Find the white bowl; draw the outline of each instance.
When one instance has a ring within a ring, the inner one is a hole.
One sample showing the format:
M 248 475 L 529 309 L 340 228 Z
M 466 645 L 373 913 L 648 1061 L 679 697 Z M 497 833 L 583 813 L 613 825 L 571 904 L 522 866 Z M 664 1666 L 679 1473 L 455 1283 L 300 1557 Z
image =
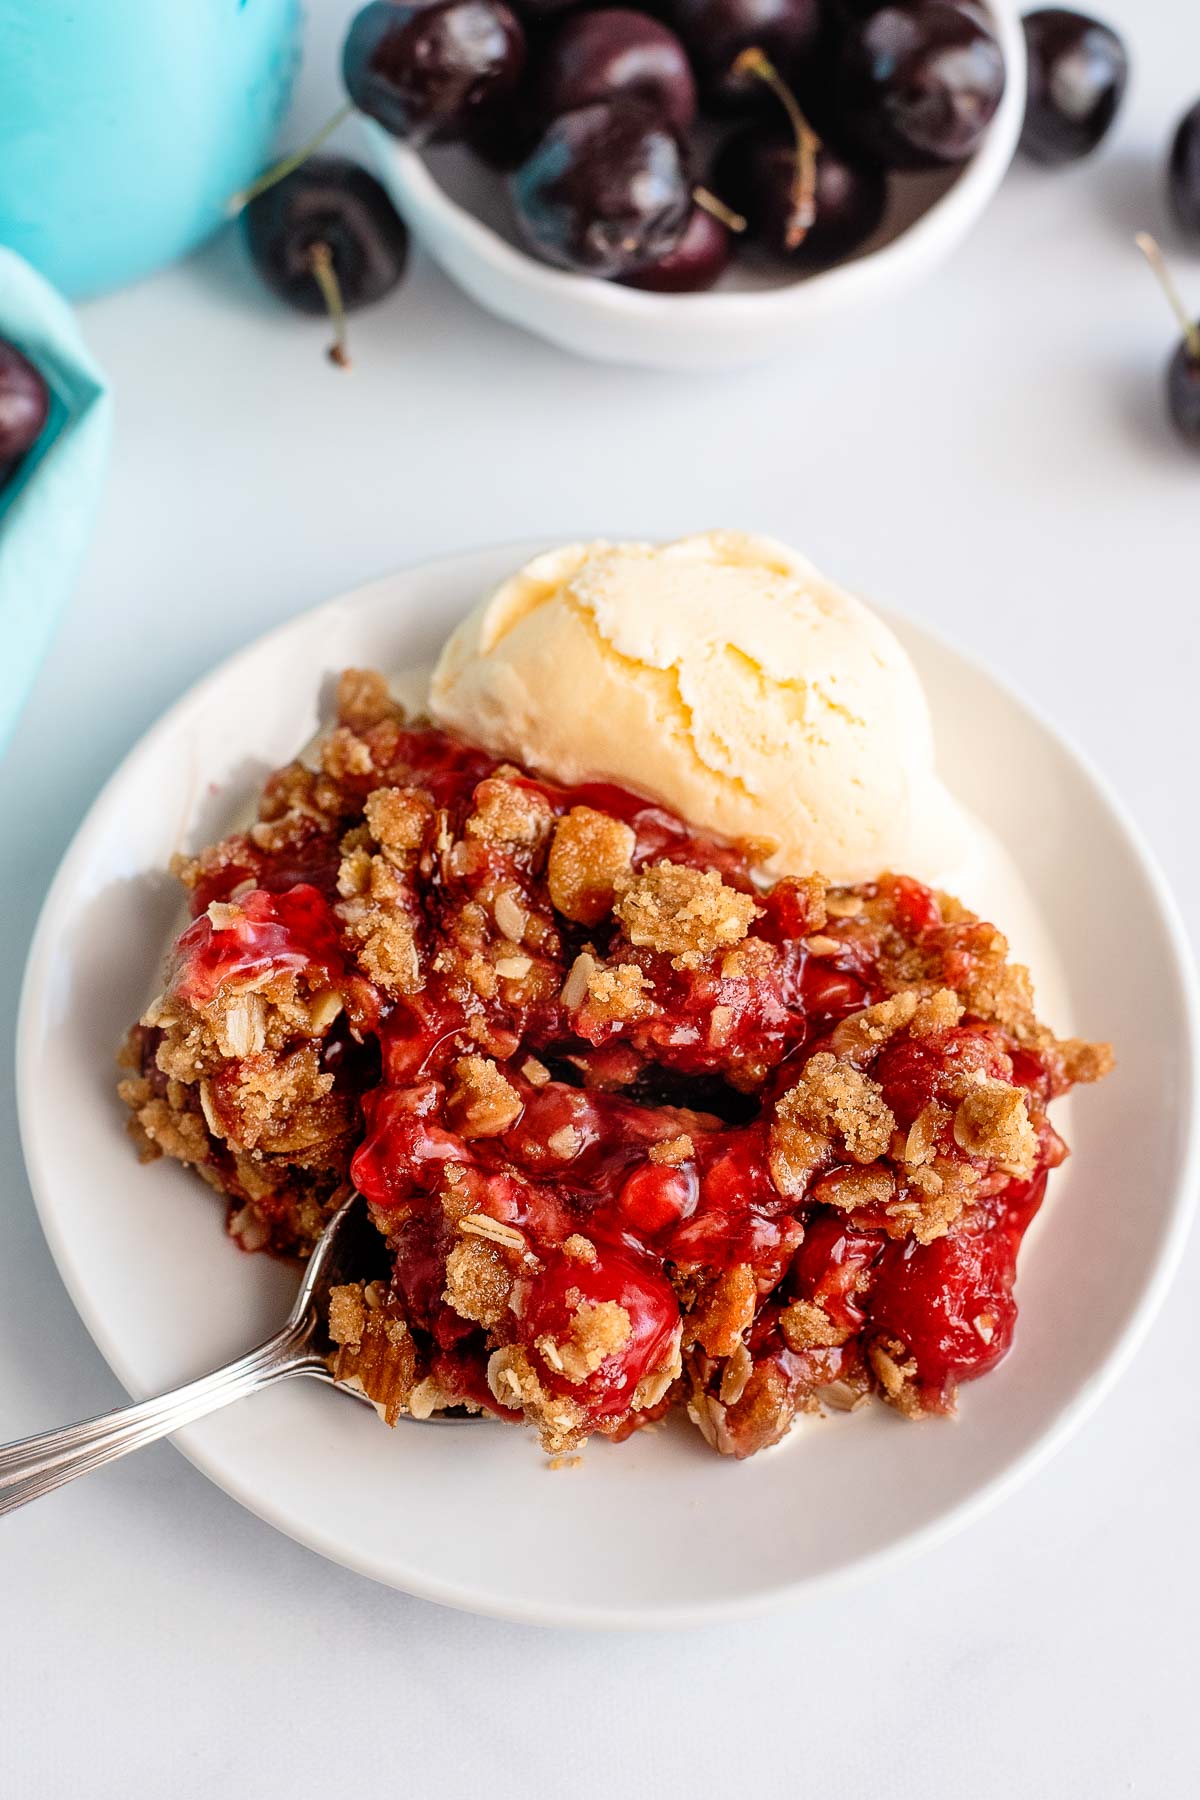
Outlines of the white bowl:
M 1178 1260 L 1196 1181 L 1196 997 L 1185 940 L 1160 876 L 1098 776 L 992 678 L 922 631 L 893 619 L 930 694 L 942 757 L 960 799 L 1020 856 L 1025 885 L 1062 962 L 1065 993 L 1052 1022 L 1114 1037 L 1120 1061 L 1102 1091 L 1079 1094 L 1067 1126 L 1075 1155 L 1057 1174 L 1022 1258 L 1016 1345 L 998 1370 L 964 1390 L 959 1419 L 908 1425 L 883 1408 L 801 1424 L 782 1444 L 741 1465 L 715 1457 L 686 1423 L 618 1445 L 593 1444 L 573 1471 L 552 1474 L 527 1433 L 493 1424 L 387 1429 L 335 1391 L 296 1381 L 179 1432 L 177 1445 L 226 1491 L 292 1537 L 376 1579 L 441 1602 L 544 1624 L 643 1626 L 715 1620 L 780 1602 L 943 1538 L 1043 1462 L 1102 1397 L 1141 1339 Z M 154 990 L 160 956 L 181 912 L 177 886 L 163 871 L 172 852 L 205 842 L 234 823 L 266 773 L 312 738 L 327 677 L 346 663 L 399 669 L 427 661 L 470 602 L 543 546 L 519 545 L 473 553 L 399 574 L 295 619 L 226 663 L 183 698 L 137 746 L 90 810 L 52 885 L 31 950 L 19 1024 L 18 1083 L 22 1139 L 38 1209 L 61 1275 L 99 1348 L 129 1391 L 142 1397 L 237 1354 L 282 1319 L 297 1279 L 286 1266 L 235 1252 L 216 1197 L 177 1164 L 137 1167 L 114 1093 L 113 1047 Z
M 880 230 L 856 257 L 825 272 L 793 280 L 734 269 L 714 291 L 688 295 L 660 295 L 558 270 L 525 253 L 514 237 L 503 182 L 461 149 L 420 154 L 370 121 L 363 120 L 376 170 L 418 240 L 449 276 L 484 308 L 569 350 L 600 360 L 667 369 L 717 369 L 755 362 L 808 337 L 858 304 L 884 302 L 941 262 L 979 219 L 1004 177 L 1020 136 L 1026 97 L 1026 50 L 1016 0 L 988 0 L 1007 68 L 1006 93 L 977 153 L 954 172 L 895 177 L 888 215 Z

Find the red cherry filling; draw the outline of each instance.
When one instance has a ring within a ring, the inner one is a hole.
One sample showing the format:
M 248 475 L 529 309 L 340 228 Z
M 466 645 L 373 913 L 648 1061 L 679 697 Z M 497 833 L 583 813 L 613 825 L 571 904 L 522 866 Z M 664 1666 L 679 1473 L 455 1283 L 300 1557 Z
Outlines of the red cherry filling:
M 314 887 L 301 883 L 278 895 L 257 889 L 245 895 L 224 917 L 200 916 L 176 941 L 172 991 L 197 1009 L 210 1003 L 224 986 L 234 989 L 275 973 L 307 974 L 315 969 L 333 983 L 345 972 L 345 962 L 328 903 Z
M 548 1448 L 572 1447 L 594 1427 L 620 1437 L 682 1396 L 681 1362 L 692 1416 L 716 1448 L 742 1456 L 779 1439 L 798 1408 L 852 1402 L 873 1387 L 904 1411 L 948 1409 L 956 1383 L 994 1366 L 1012 1340 L 1017 1250 L 1064 1147 L 1045 1115 L 1050 1098 L 1105 1068 L 1096 1047 L 1057 1044 L 1037 1022 L 997 932 L 906 876 L 828 892 L 818 877 L 756 887 L 744 856 L 634 795 L 601 783 L 569 790 L 530 776 L 439 730 L 404 726 L 381 684 L 357 675 L 316 770 L 296 763 L 269 779 L 256 827 L 202 853 L 184 874 L 200 915 L 179 939 L 168 990 L 133 1036 L 127 1098 L 148 1141 L 195 1163 L 228 1192 L 243 1241 L 306 1249 L 349 1180 L 371 1202 L 391 1278 L 363 1283 L 343 1323 L 338 1362 L 394 1413 L 466 1402 L 533 1419 Z
M 1013 1063 L 996 1034 L 985 1027 L 959 1027 L 922 1038 L 897 1040 L 885 1047 L 873 1071 L 900 1125 L 909 1127 L 927 1104 L 938 1101 L 952 1108 L 965 1087 L 983 1081 L 1013 1081 Z
M 386 1208 L 397 1204 L 435 1183 L 441 1163 L 468 1160 L 468 1154 L 462 1141 L 438 1122 L 444 1091 L 432 1080 L 407 1088 L 382 1087 L 365 1096 L 362 1103 L 366 1127 L 364 1138 L 352 1161 L 350 1171 L 355 1187 L 376 1205 Z
M 694 1170 L 667 1167 L 647 1162 L 635 1169 L 622 1186 L 618 1200 L 618 1210 L 631 1232 L 643 1240 L 663 1235 L 696 1211 L 699 1186 Z
M 1011 1345 L 1017 1311 L 1012 1292 L 1021 1233 L 995 1229 L 987 1217 L 981 1214 L 959 1230 L 922 1247 L 911 1242 L 887 1245 L 871 1288 L 868 1314 L 873 1328 L 904 1346 L 915 1361 L 926 1405 L 952 1401 L 956 1382 L 983 1374 L 1001 1360 Z M 1045 1174 L 1039 1178 L 1030 1218 L 1044 1192 Z
M 854 1334 L 862 1328 L 866 1315 L 858 1297 L 869 1284 L 868 1273 L 879 1257 L 886 1240 L 881 1232 L 864 1233 L 848 1228 L 842 1216 L 825 1212 L 818 1214 L 809 1225 L 792 1266 L 793 1283 L 799 1297 L 819 1304 L 838 1326 Z
M 552 1256 L 521 1297 L 520 1338 L 538 1357 L 543 1384 L 569 1396 L 597 1421 L 629 1411 L 640 1382 L 670 1367 L 678 1344 L 680 1309 L 672 1287 L 656 1269 L 619 1250 L 605 1246 L 589 1262 L 563 1255 Z

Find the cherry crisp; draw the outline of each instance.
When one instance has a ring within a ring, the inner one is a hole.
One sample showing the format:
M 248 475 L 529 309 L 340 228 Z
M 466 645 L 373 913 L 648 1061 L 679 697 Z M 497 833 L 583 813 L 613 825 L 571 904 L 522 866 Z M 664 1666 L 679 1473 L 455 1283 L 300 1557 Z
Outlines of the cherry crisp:
M 717 1451 L 743 1458 L 782 1438 L 798 1412 L 854 1408 L 875 1394 L 909 1419 L 952 1410 L 958 1384 L 995 1366 L 1013 1339 L 1017 1250 L 1066 1147 L 1047 1117 L 1049 1101 L 1110 1067 L 1108 1047 L 1057 1039 L 1036 1019 L 1027 971 L 1008 962 L 1005 937 L 951 899 L 899 874 L 847 889 L 812 874 L 761 888 L 750 878 L 756 848 L 713 842 L 659 808 L 610 785 L 560 789 L 420 721 L 408 722 L 379 675 L 349 670 L 314 767 L 296 761 L 269 777 L 252 827 L 176 865 L 195 915 L 174 946 L 166 987 L 127 1038 L 120 1089 L 143 1158 L 166 1154 L 192 1166 L 229 1201 L 229 1229 L 243 1249 L 304 1256 L 352 1186 L 365 1197 L 379 1235 L 379 1268 L 334 1291 L 328 1322 L 335 1374 L 360 1386 L 389 1420 L 460 1407 L 532 1422 L 550 1454 L 572 1453 L 594 1432 L 618 1439 L 679 1406 Z

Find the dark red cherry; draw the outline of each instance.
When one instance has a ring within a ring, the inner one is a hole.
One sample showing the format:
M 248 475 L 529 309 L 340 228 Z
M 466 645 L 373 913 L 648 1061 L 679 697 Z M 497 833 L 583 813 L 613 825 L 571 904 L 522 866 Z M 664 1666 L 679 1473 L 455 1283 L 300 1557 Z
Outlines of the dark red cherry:
M 682 235 L 674 246 L 657 259 L 624 278 L 625 285 L 648 291 L 663 293 L 682 293 L 702 291 L 711 288 L 729 265 L 735 253 L 735 235 L 730 228 L 698 202 L 693 208 Z
M 520 236 L 533 252 L 561 268 L 607 277 L 625 277 L 675 247 L 691 214 L 692 198 L 684 145 L 673 128 L 635 102 L 623 100 L 581 107 L 554 120 L 531 155 L 511 178 L 510 187 Z
M 1005 85 L 1004 58 L 996 38 L 974 16 L 947 0 L 910 0 L 908 4 L 883 6 L 846 30 L 834 59 L 831 104 L 837 111 L 839 140 L 894 169 L 920 169 L 960 163 L 975 151 L 999 104 Z
M 455 141 L 463 137 L 476 117 L 499 106 L 516 90 L 526 58 L 525 35 L 519 20 L 503 0 L 372 0 L 354 17 L 344 43 L 342 68 L 345 87 L 352 103 L 395 135 L 418 143 Z
M 645 13 L 619 6 L 575 15 L 564 22 L 552 36 L 542 56 L 537 87 L 543 116 L 549 119 L 589 103 L 625 97 L 640 101 L 679 130 L 686 131 L 694 120 L 697 104 L 696 85 L 684 46 L 673 30 Z
M 832 0 L 835 19 L 862 19 L 896 2 L 894 0 Z M 947 0 L 958 10 L 963 12 L 988 29 L 992 29 L 992 21 L 985 0 Z
M 834 265 L 861 247 L 876 231 L 884 217 L 887 196 L 885 175 L 874 165 L 853 165 L 824 142 L 816 149 L 812 199 L 812 222 L 804 229 L 798 227 L 796 201 L 796 142 L 787 129 L 754 125 L 741 130 L 723 146 L 715 166 L 712 185 L 719 198 L 747 219 L 747 236 L 797 271 L 812 272 Z
M 470 125 L 465 136 L 466 145 L 489 169 L 504 174 L 511 173 L 531 154 L 546 125 L 530 84 L 518 89 L 503 106 L 485 112 Z
M 705 102 L 720 110 L 765 110 L 770 104 L 753 78 L 732 72 L 739 53 L 753 46 L 763 51 L 788 82 L 795 86 L 818 48 L 823 20 L 823 0 L 669 0 L 668 14 L 691 56 Z
M 524 67 L 517 82 L 496 106 L 486 106 L 469 121 L 464 139 L 469 150 L 493 171 L 508 175 L 527 158 L 545 129 L 547 121 L 542 109 L 539 91 L 541 65 L 546 48 L 560 26 L 557 19 L 523 18 L 526 51 Z
M 1109 132 L 1122 101 L 1128 77 L 1128 58 L 1122 41 L 1112 29 L 1087 15 L 1060 8 L 1045 8 L 1027 15 L 1023 21 L 1028 63 L 1028 86 L 1025 116 L 1020 143 L 1022 151 L 1043 164 L 1057 164 L 1077 160 L 1090 154 Z
M 1168 189 L 1171 211 L 1180 232 L 1189 239 L 1200 240 L 1200 101 L 1185 114 L 1178 127 L 1172 145 L 1169 166 Z
M 408 255 L 408 232 L 380 183 L 363 168 L 340 156 L 315 155 L 248 202 L 242 214 L 243 231 L 252 260 L 265 284 L 290 306 L 306 314 L 332 313 L 336 322 L 341 311 L 353 311 L 381 299 L 399 283 Z M 344 360 L 344 347 L 334 360 Z
M 1193 444 L 1200 447 L 1200 321 L 1194 327 L 1194 335 L 1181 340 L 1172 357 L 1167 372 L 1168 405 L 1174 424 L 1183 437 Z
M 1156 241 L 1148 233 L 1138 233 L 1135 241 L 1152 268 L 1178 321 L 1182 336 L 1167 366 L 1166 385 L 1168 408 L 1173 422 L 1179 432 L 1189 443 L 1200 447 L 1200 322 L 1191 317 L 1176 286 Z
M 37 369 L 14 344 L 0 337 L 0 488 L 12 476 L 19 461 L 33 448 L 45 427 L 50 407 L 50 396 L 47 384 Z

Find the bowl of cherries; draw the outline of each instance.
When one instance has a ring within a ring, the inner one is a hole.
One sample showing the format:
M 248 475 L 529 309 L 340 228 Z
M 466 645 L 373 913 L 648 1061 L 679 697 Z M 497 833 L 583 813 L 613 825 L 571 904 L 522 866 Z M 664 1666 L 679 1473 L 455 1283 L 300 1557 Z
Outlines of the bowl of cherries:
M 345 41 L 342 74 L 351 103 L 364 118 L 376 171 L 414 235 L 457 283 L 491 311 L 583 355 L 650 366 L 707 369 L 758 360 L 860 301 L 884 299 L 944 258 L 980 215 L 1001 181 L 1020 136 L 1025 100 L 1025 45 L 1013 0 L 647 0 L 644 9 L 559 0 L 372 0 L 356 15 Z

